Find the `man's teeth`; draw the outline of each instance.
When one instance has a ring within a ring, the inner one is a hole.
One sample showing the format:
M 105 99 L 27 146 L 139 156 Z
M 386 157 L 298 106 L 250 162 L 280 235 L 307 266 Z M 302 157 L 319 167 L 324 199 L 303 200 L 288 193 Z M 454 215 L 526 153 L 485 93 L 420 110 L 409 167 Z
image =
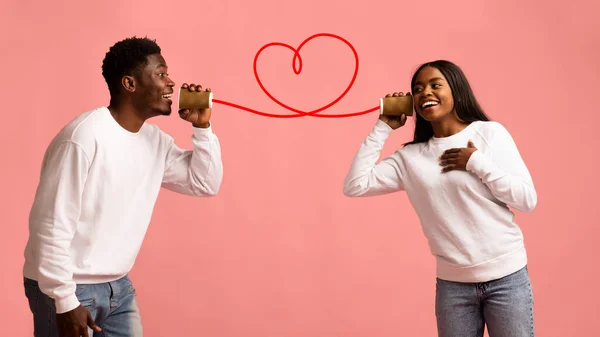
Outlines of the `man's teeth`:
M 422 104 L 423 109 L 424 108 L 431 106 L 437 105 L 440 103 L 433 101 L 428 101 Z
M 172 94 L 166 94 L 161 97 L 168 99 L 172 97 Z

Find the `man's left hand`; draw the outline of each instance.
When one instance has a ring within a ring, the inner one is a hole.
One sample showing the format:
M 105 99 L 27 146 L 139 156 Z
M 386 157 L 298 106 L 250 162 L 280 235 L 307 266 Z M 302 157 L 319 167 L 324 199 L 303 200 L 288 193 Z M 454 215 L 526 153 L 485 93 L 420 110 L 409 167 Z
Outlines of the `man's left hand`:
M 179 114 L 181 118 L 193 124 L 194 127 L 201 128 L 207 128 L 210 126 L 211 108 L 205 109 L 183 109 L 179 110 Z M 212 90 L 209 88 L 203 90 L 201 85 L 190 84 L 190 85 L 185 83 L 182 85 L 182 89 L 186 89 L 192 92 L 198 92 L 205 91 L 209 92 Z

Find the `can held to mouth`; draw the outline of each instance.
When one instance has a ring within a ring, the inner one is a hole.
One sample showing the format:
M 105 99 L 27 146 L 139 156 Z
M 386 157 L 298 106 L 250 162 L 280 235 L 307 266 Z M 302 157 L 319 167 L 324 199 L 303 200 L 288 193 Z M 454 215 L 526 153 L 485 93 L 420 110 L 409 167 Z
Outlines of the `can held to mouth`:
M 203 91 L 197 92 L 186 89 L 180 88 L 179 91 L 179 109 L 208 109 L 212 108 L 213 91 Z

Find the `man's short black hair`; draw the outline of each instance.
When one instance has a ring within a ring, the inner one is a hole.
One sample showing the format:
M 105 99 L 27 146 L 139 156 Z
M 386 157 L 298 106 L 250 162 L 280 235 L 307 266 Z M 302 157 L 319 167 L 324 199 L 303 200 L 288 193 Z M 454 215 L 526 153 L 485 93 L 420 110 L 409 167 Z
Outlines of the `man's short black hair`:
M 104 58 L 102 66 L 102 74 L 106 81 L 111 95 L 111 99 L 117 98 L 119 94 L 119 89 L 122 77 L 126 75 L 134 75 L 136 71 L 147 64 L 147 56 L 154 54 L 158 54 L 162 51 L 155 41 L 145 37 L 140 39 L 134 36 L 118 42 L 111 47 Z

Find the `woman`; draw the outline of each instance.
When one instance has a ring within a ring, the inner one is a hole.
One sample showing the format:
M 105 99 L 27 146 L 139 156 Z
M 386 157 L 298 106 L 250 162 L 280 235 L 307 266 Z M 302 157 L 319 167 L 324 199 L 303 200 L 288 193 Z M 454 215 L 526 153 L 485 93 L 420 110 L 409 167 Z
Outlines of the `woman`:
M 405 190 L 419 218 L 432 253 L 436 259 L 436 299 L 435 308 L 439 337 L 466 337 L 483 336 L 486 324 L 491 337 L 507 336 L 514 337 L 534 336 L 533 305 L 532 291 L 527 269 L 527 256 L 521 230 L 513 220 L 514 216 L 509 207 L 526 212 L 533 211 L 537 202 L 537 195 L 530 175 L 509 132 L 499 123 L 490 121 L 479 105 L 461 68 L 450 62 L 441 60 L 424 64 L 414 73 L 411 83 L 416 119 L 414 139 L 399 150 L 377 163 L 385 141 L 392 131 L 404 125 L 407 117 L 394 118 L 381 115 L 374 128 L 361 145 L 344 182 L 344 194 L 351 197 L 372 196 Z M 402 92 L 392 96 L 403 96 Z

